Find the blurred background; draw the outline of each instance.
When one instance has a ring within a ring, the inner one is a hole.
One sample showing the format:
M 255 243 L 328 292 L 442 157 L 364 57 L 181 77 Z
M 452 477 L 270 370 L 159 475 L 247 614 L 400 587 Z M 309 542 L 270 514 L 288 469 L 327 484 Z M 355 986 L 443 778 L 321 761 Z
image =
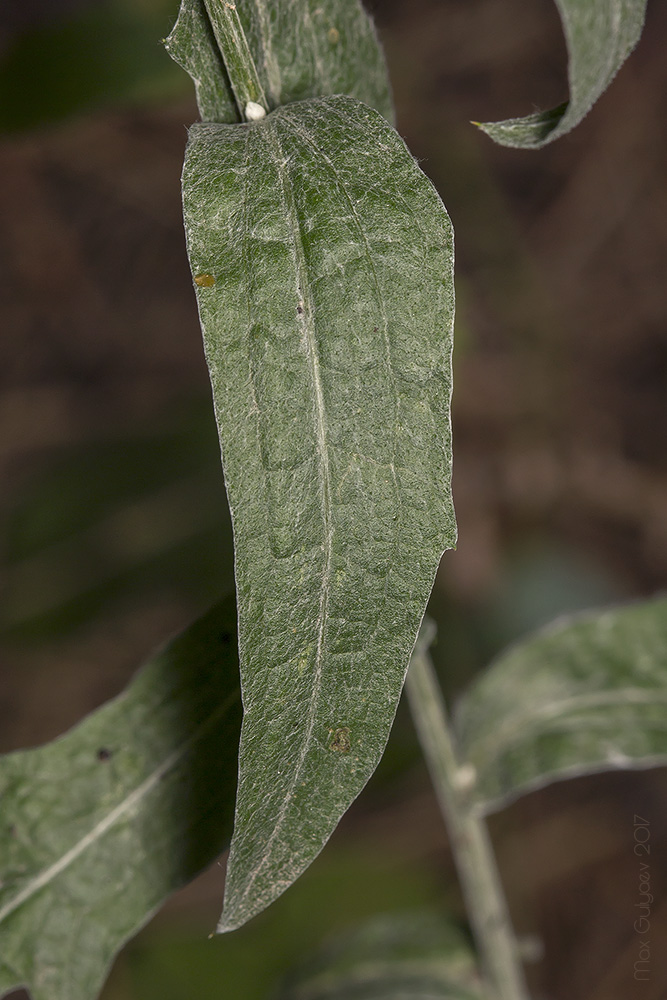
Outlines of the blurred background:
M 181 225 L 180 175 L 187 125 L 198 117 L 189 81 L 159 45 L 174 20 L 177 0 L 5 0 L 0 15 L 0 325 L 0 441 L 3 577 L 0 616 L 0 751 L 48 741 L 119 690 L 154 646 L 184 626 L 233 584 L 231 538 L 208 386 Z M 644 38 L 612 86 L 577 131 L 538 153 L 497 148 L 471 125 L 555 105 L 566 97 L 566 52 L 553 0 L 375 0 L 370 3 L 387 55 L 401 133 L 449 207 L 457 236 L 458 296 L 454 410 L 455 490 L 461 544 L 444 558 L 430 608 L 440 627 L 436 660 L 449 701 L 508 642 L 564 612 L 653 593 L 667 582 L 667 60 L 667 6 L 650 0 Z M 403 705 L 384 761 L 316 864 L 273 908 L 242 932 L 208 942 L 220 908 L 223 871 L 218 865 L 177 896 L 120 956 L 103 1000 L 260 1000 L 288 967 L 330 932 L 375 913 L 445 902 L 463 919 L 447 843 Z M 667 993 L 667 956 L 655 950 L 650 982 L 634 982 L 636 863 L 632 850 L 632 814 L 650 815 L 653 847 L 654 941 L 667 931 L 667 778 L 663 770 L 577 780 L 530 795 L 493 820 L 492 826 L 517 928 L 542 940 L 529 969 L 534 995 L 552 1000 L 661 1000 Z

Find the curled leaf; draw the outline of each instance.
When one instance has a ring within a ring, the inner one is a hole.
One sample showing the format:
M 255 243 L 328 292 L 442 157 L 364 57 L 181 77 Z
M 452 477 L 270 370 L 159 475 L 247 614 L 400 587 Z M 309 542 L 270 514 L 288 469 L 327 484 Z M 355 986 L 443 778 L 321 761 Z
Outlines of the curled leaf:
M 512 147 L 539 148 L 572 130 L 585 116 L 608 86 L 639 40 L 644 23 L 646 0 L 556 0 L 563 26 L 568 52 L 569 101 L 547 111 L 498 122 L 479 124 L 480 128 L 499 144 Z

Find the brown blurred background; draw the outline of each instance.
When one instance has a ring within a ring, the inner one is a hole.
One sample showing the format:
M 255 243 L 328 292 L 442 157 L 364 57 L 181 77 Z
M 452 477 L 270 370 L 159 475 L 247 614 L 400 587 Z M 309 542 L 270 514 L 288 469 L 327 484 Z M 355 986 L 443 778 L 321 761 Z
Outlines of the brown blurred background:
M 182 627 L 232 584 L 231 543 L 204 363 L 181 226 L 179 180 L 187 124 L 197 117 L 188 81 L 159 48 L 176 8 L 167 0 L 35 0 L 7 5 L 0 16 L 0 331 L 0 459 L 3 487 L 0 505 L 5 566 L 0 621 L 0 750 L 49 740 L 118 690 L 154 645 Z M 449 207 L 457 236 L 458 302 L 454 416 L 455 488 L 461 544 L 443 560 L 431 607 L 440 627 L 438 663 L 450 699 L 505 643 L 565 611 L 655 592 L 667 581 L 667 171 L 667 7 L 651 0 L 643 40 L 607 93 L 577 131 L 538 153 L 497 148 L 468 122 L 518 115 L 561 102 L 566 94 L 566 54 L 553 0 L 373 0 L 372 7 L 387 55 L 401 133 Z M 545 956 L 530 967 L 535 996 L 556 1000 L 658 1000 L 667 996 L 667 955 L 659 956 L 658 939 L 667 929 L 667 779 L 660 770 L 583 779 L 530 795 L 492 823 L 518 927 L 543 939 Z M 201 944 L 219 909 L 220 869 L 185 892 L 125 953 L 111 978 L 107 998 L 259 997 L 290 958 L 314 901 L 327 891 L 332 925 L 383 909 L 448 896 L 461 914 L 441 827 L 403 709 L 384 766 L 345 821 L 318 866 L 250 936 Z M 654 960 L 650 982 L 634 982 L 636 861 L 632 853 L 632 815 L 650 812 L 654 850 Z M 370 879 L 364 900 L 358 897 L 360 872 Z M 380 843 L 383 861 L 368 876 Z

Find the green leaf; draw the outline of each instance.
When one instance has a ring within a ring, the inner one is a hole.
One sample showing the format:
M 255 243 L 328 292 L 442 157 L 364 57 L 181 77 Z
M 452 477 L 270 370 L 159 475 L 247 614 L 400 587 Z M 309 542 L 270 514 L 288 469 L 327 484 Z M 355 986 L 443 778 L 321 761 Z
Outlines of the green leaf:
M 453 254 L 451 224 L 440 200 L 399 137 L 377 112 L 349 98 L 336 96 L 285 106 L 261 121 L 238 126 L 198 125 L 191 130 L 183 178 L 185 224 L 213 390 L 235 539 L 244 715 L 236 825 L 228 871 L 223 930 L 242 924 L 284 891 L 314 858 L 379 761 L 388 736 L 411 653 L 442 552 L 456 543 L 451 493 L 450 394 L 453 309 Z
M 377 109 L 389 122 L 393 121 L 393 108 L 384 57 L 371 21 L 357 0 L 263 0 L 237 0 L 237 10 L 271 109 L 308 98 L 339 94 L 351 96 Z M 239 117 L 227 76 L 203 0 L 183 0 L 176 23 L 165 44 L 172 58 L 184 68 L 194 80 L 200 114 L 203 122 L 238 123 Z
M 481 1000 L 482 995 L 471 949 L 462 934 L 453 924 L 434 914 L 417 912 L 377 918 L 361 928 L 341 936 L 288 980 L 276 1000 L 408 1000 Z
M 480 128 L 499 144 L 512 147 L 539 148 L 572 130 L 585 116 L 608 86 L 640 38 L 644 22 L 646 0 L 556 0 L 565 33 L 569 59 L 568 68 L 570 100 L 553 109 L 499 122 L 479 124 Z
M 527 791 L 558 779 L 619 768 L 641 768 L 667 764 L 667 598 L 660 597 L 642 603 L 566 618 L 510 649 L 478 679 L 460 701 L 455 718 L 462 754 L 476 768 L 478 795 L 484 811 L 493 811 Z
M 204 0 L 182 0 L 177 19 L 171 32 L 164 44 L 169 54 L 193 79 L 198 107 L 202 121 L 233 122 L 240 120 L 224 65 L 204 4 Z
M 100 708 L 62 738 L 39 748 L 11 753 L 0 760 L 0 994 L 20 985 L 28 986 L 35 1000 L 92 1000 L 97 994 L 114 955 L 170 893 L 190 880 L 225 848 L 231 829 L 240 711 L 235 645 L 234 604 L 228 600 L 207 614 L 151 660 L 117 699 Z

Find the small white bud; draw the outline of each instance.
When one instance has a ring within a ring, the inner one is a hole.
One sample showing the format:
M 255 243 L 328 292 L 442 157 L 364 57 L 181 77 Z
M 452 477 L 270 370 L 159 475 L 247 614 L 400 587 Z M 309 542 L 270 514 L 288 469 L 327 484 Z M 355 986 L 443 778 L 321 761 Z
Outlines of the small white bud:
M 250 100 L 246 105 L 244 112 L 245 116 L 248 121 L 257 121 L 263 119 L 266 115 L 266 110 L 259 104 Z
M 453 783 L 457 790 L 461 792 L 466 792 L 472 789 L 476 783 L 477 775 L 475 767 L 471 763 L 467 763 L 459 767 L 454 776 Z

